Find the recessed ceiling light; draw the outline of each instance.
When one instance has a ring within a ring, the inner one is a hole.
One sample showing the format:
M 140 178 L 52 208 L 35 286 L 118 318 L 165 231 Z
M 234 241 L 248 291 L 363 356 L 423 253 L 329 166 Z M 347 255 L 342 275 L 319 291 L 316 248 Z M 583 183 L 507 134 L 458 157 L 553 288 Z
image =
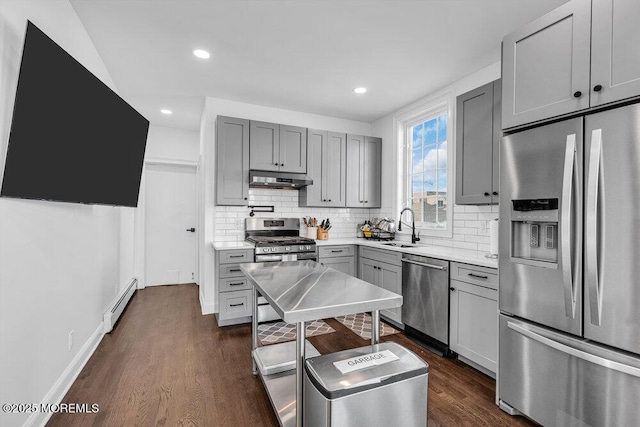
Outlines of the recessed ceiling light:
M 363 87 L 358 87 L 354 89 L 353 88 L 354 93 L 359 94 L 363 94 L 367 92 L 367 88 Z
M 174 113 L 170 110 L 166 109 L 162 109 L 160 110 L 162 114 L 168 115 L 172 115 Z
M 193 54 L 197 57 L 202 59 L 206 59 L 210 58 L 210 53 L 204 50 L 198 49 L 197 49 L 193 51 Z

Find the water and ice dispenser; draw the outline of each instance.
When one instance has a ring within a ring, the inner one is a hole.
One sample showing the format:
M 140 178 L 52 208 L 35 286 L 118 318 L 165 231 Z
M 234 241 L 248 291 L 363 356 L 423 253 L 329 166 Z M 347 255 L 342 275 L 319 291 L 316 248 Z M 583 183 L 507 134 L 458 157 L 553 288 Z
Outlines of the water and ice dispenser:
M 554 198 L 543 199 L 512 200 L 511 219 L 512 234 L 511 249 L 512 261 L 527 264 L 542 266 L 550 266 L 543 263 L 552 263 L 557 265 L 558 257 L 558 199 Z

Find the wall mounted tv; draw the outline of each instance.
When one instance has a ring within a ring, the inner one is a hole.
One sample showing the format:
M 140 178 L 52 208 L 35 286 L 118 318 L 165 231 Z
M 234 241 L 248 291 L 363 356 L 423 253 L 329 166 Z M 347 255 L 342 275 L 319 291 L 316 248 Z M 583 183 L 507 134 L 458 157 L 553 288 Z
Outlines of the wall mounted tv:
M 6 197 L 135 207 L 137 204 L 149 122 L 126 102 L 33 24 L 28 22 L 23 51 L 0 196 Z

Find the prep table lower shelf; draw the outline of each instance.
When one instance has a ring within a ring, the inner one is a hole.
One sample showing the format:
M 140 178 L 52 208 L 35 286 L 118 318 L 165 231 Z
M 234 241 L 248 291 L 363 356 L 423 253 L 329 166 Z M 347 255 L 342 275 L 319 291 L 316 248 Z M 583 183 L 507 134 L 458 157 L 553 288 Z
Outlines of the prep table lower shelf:
M 279 420 L 281 426 L 286 427 L 292 427 L 296 426 L 296 370 L 290 370 L 281 373 L 263 376 L 261 373 L 259 375 L 263 383 L 273 407 Z

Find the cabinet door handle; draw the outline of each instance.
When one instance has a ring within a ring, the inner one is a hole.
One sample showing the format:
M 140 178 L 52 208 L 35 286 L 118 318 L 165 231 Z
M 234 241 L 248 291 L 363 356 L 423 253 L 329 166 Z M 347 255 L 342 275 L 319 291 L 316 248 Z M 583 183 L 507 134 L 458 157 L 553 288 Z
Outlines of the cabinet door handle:
M 488 279 L 488 276 L 477 275 L 477 274 L 472 273 L 468 273 L 468 276 L 475 277 L 473 278 L 486 279 L 484 280 Z
M 235 304 L 230 304 L 229 306 L 231 307 L 235 307 L 242 306 L 245 304 L 243 303 L 239 303 Z
M 582 92 L 581 91 L 577 91 L 572 95 L 576 98 L 580 98 L 582 96 Z
M 602 89 L 603 88 L 602 85 L 598 84 L 593 87 L 593 90 L 596 92 L 600 92 Z
M 369 203 L 369 201 L 364 201 L 364 203 Z
M 332 253 L 339 253 L 343 252 L 342 248 L 341 250 L 331 250 Z
M 238 269 L 230 269 L 227 271 L 232 272 L 239 272 L 242 270 Z
M 280 166 L 285 166 L 284 163 L 281 163 Z
M 244 282 L 238 282 L 236 283 L 229 283 L 229 286 L 238 286 L 243 285 L 246 283 Z
M 280 165 L 278 163 L 274 163 L 275 167 L 276 166 Z
M 328 202 L 331 202 L 333 200 L 329 199 Z
M 488 196 L 486 197 L 490 196 L 490 193 L 489 192 L 484 192 L 484 196 Z
M 245 256 L 244 254 L 242 255 L 230 255 L 229 258 L 241 258 Z
M 244 200 L 248 200 L 248 198 L 246 197 L 244 197 Z
M 493 194 L 491 195 L 498 196 L 499 193 L 496 191 L 495 191 L 491 193 Z
M 451 292 L 452 291 L 455 291 L 457 289 L 453 287 L 450 287 Z

